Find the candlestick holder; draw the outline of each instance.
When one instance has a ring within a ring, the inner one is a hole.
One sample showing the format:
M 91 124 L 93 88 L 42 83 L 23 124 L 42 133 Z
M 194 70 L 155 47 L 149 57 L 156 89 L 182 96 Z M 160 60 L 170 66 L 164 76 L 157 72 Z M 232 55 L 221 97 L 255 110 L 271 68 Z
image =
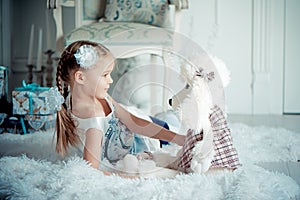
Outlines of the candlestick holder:
M 50 49 L 43 53 L 47 55 L 46 68 L 46 86 L 48 87 L 52 87 L 53 79 L 53 60 L 52 56 L 55 52 Z
M 27 83 L 30 83 L 28 84 L 32 83 L 33 79 L 33 68 L 34 68 L 36 67 L 32 64 L 28 64 L 27 66 L 28 70 Z
M 35 70 L 34 72 L 36 76 L 36 81 L 40 86 L 44 86 L 44 76 L 45 66 L 41 66 L 41 70 Z

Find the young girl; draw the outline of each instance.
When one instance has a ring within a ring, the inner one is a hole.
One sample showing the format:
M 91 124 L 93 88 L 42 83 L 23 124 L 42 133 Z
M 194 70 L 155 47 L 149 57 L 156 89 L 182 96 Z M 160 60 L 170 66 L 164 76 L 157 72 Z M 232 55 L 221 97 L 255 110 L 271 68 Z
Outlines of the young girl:
M 58 107 L 56 127 L 57 137 L 56 151 L 62 155 L 66 155 L 69 145 L 79 148 L 82 154 L 84 159 L 90 163 L 92 167 L 102 170 L 104 174 L 109 175 L 111 174 L 103 163 L 108 163 L 114 166 L 120 161 L 127 159 L 129 165 L 133 165 L 139 162 L 136 157 L 129 155 L 133 145 L 134 133 L 153 138 L 175 143 L 182 147 L 176 159 L 168 160 L 162 166 L 185 172 L 191 172 L 192 161 L 194 153 L 200 150 L 196 148 L 196 142 L 203 140 L 203 132 L 198 133 L 192 130 L 187 131 L 186 136 L 177 134 L 153 123 L 137 117 L 130 113 L 110 97 L 107 92 L 110 85 L 113 81 L 110 75 L 114 67 L 114 58 L 107 48 L 99 44 L 88 41 L 78 41 L 69 45 L 63 52 L 58 64 L 56 82 L 57 80 L 58 97 L 62 95 L 61 100 L 53 100 L 56 102 L 61 102 L 63 105 Z M 211 167 L 225 167 L 231 169 L 235 169 L 240 165 L 238 159 L 236 151 L 232 145 L 230 133 L 224 115 L 219 108 L 212 110 L 210 117 L 212 128 L 215 134 L 221 136 L 214 141 L 217 148 L 217 152 L 213 161 L 211 162 Z M 210 166 L 207 162 L 205 169 L 200 165 L 193 166 L 199 166 L 198 171 L 206 171 Z M 203 159 L 201 152 L 197 152 L 199 159 Z M 120 175 L 124 177 L 130 177 L 132 176 Z M 162 160 L 166 160 L 165 156 Z
M 101 45 L 90 41 L 78 41 L 71 44 L 64 50 L 58 63 L 56 79 L 58 90 L 64 98 L 64 102 L 57 114 L 56 130 L 57 134 L 57 138 L 56 151 L 62 155 L 66 154 L 70 145 L 80 147 L 83 154 L 83 158 L 90 163 L 92 167 L 99 169 L 101 161 L 105 159 L 112 163 L 114 163 L 124 158 L 129 152 L 133 137 L 133 132 L 145 136 L 175 143 L 181 146 L 184 144 L 185 136 L 174 133 L 153 123 L 137 117 L 131 114 L 111 98 L 107 92 L 110 85 L 113 81 L 110 75 L 114 67 L 114 58 L 108 49 Z M 103 173 L 109 175 L 108 170 Z

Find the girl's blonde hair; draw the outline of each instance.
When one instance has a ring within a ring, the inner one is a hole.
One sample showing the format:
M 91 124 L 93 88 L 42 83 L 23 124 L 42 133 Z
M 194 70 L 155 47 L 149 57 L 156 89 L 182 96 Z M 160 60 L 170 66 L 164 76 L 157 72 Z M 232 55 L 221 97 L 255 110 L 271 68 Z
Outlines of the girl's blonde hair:
M 75 72 L 80 69 L 80 65 L 78 64 L 74 55 L 81 46 L 86 45 L 90 45 L 99 48 L 100 52 L 100 56 L 106 55 L 109 51 L 106 47 L 97 43 L 89 41 L 84 41 L 80 40 L 82 41 L 77 41 L 70 44 L 62 53 L 58 63 L 56 75 L 56 84 L 60 93 L 61 93 L 65 100 L 65 104 L 64 102 L 61 110 L 57 112 L 56 125 L 56 134 L 57 138 L 56 147 L 56 152 L 63 156 L 68 153 L 68 149 L 69 145 L 76 146 L 79 142 L 79 137 L 76 132 L 76 124 L 72 118 L 71 114 L 68 110 L 66 103 L 66 99 L 68 95 L 69 91 L 69 85 L 73 84 Z

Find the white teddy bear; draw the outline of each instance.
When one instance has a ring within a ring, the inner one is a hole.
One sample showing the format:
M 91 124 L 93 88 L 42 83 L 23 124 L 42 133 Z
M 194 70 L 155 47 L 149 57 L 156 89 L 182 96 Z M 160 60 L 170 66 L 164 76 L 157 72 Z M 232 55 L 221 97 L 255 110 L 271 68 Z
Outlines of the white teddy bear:
M 208 80 L 212 78 L 213 74 L 204 74 L 203 70 L 196 71 L 193 67 L 186 66 L 182 69 L 182 73 L 187 79 L 187 86 L 184 88 L 172 98 L 172 106 L 174 110 L 179 116 L 181 122 L 188 130 L 186 142 L 179 154 L 179 169 L 186 172 L 204 173 L 208 170 L 211 164 L 214 154 L 213 134 L 209 117 L 213 104 L 209 86 L 208 85 Z M 197 143 L 191 142 L 196 139 Z
M 222 94 L 224 89 L 228 84 L 230 80 L 230 74 L 224 63 L 216 57 L 210 56 L 214 66 L 208 66 L 204 69 L 195 67 L 190 65 L 183 66 L 181 69 L 181 73 L 186 80 L 187 84 L 185 88 L 184 88 L 172 98 L 172 106 L 176 113 L 177 112 L 182 123 L 188 129 L 185 144 L 179 153 L 177 163 L 176 163 L 179 170 L 185 172 L 204 173 L 211 168 L 222 168 L 235 169 L 240 166 L 237 152 L 233 145 L 232 140 L 231 133 L 226 120 L 226 115 L 223 109 L 225 109 L 225 98 Z M 214 92 L 214 99 L 210 92 Z

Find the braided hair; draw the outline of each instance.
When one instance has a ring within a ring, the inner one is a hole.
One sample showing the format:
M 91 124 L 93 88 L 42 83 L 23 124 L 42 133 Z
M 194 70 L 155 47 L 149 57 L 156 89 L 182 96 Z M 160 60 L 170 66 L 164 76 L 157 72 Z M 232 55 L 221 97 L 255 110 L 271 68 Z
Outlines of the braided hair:
M 90 45 L 96 47 L 98 47 L 102 54 L 106 54 L 110 51 L 107 48 L 97 43 L 89 41 L 81 40 L 82 41 L 77 41 L 70 44 L 62 53 L 58 63 L 56 75 L 56 84 L 60 93 L 64 97 L 65 101 L 62 106 L 61 110 L 57 112 L 56 125 L 56 152 L 63 156 L 68 153 L 68 149 L 69 145 L 76 146 L 79 142 L 79 137 L 76 132 L 76 125 L 69 111 L 66 103 L 66 99 L 69 93 L 69 86 L 73 84 L 75 72 L 80 69 L 80 65 L 78 64 L 74 55 L 81 46 L 86 45 Z

